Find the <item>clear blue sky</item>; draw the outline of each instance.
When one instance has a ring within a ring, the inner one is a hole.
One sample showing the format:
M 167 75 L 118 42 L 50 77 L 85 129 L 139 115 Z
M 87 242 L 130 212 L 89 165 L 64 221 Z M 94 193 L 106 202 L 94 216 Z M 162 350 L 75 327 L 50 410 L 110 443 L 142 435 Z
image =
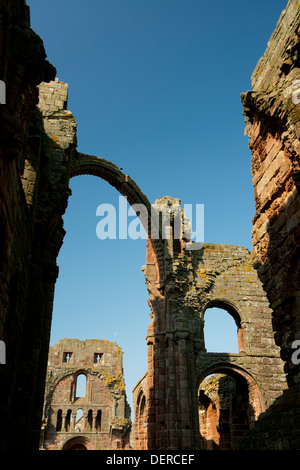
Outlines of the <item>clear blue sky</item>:
M 78 151 L 110 159 L 136 182 L 151 202 L 166 195 L 181 199 L 182 204 L 205 204 L 205 242 L 239 245 L 252 249 L 251 235 L 254 201 L 250 167 L 251 156 L 244 127 L 240 94 L 252 88 L 250 78 L 255 66 L 267 47 L 267 43 L 286 4 L 287 0 L 216 0 L 212 2 L 199 0 L 61 0 L 26 0 L 31 10 L 31 26 L 43 40 L 48 59 L 57 68 L 57 78 L 69 84 L 68 110 L 72 111 L 78 124 Z M 60 275 L 56 285 L 51 345 L 65 337 L 84 339 L 97 338 L 115 341 L 123 348 L 126 386 L 129 402 L 134 385 L 147 369 L 147 355 L 145 339 L 149 317 L 148 297 L 141 266 L 145 264 L 145 240 L 99 240 L 96 236 L 96 208 L 103 203 L 118 204 L 119 194 L 104 181 L 90 176 L 71 179 L 72 194 L 64 219 L 67 234 L 58 260 Z M 211 321 L 220 324 L 220 335 L 206 333 L 207 349 L 231 351 L 232 334 L 227 332 L 228 322 L 218 319 L 216 311 Z

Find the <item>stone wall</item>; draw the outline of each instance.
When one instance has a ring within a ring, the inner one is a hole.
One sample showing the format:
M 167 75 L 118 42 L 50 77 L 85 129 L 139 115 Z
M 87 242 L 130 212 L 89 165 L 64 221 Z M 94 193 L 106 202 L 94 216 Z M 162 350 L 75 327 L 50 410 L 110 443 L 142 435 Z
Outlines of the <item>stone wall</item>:
M 145 395 L 147 415 L 143 446 L 152 449 L 197 449 L 201 447 L 199 429 L 197 393 L 201 382 L 208 373 L 234 373 L 243 376 L 256 404 L 257 413 L 266 410 L 286 386 L 279 351 L 287 366 L 287 376 L 290 386 L 298 381 L 298 367 L 290 362 L 291 340 L 298 338 L 299 308 L 298 276 L 299 272 L 298 242 L 299 238 L 298 213 L 299 209 L 297 117 L 298 107 L 292 100 L 298 67 L 298 36 L 299 4 L 291 0 L 273 41 L 282 43 L 277 52 L 283 60 L 271 61 L 272 53 L 266 52 L 266 60 L 255 76 L 254 89 L 243 97 L 243 101 L 253 157 L 253 176 L 258 185 L 256 192 L 257 213 L 254 228 L 254 266 L 259 268 L 259 280 L 249 253 L 244 248 L 209 244 L 197 250 L 192 249 L 188 233 L 182 232 L 176 237 L 175 213 L 180 209 L 180 200 L 168 197 L 161 198 L 154 205 L 164 221 L 165 214 L 170 210 L 169 239 L 152 237 L 151 204 L 135 182 L 110 161 L 77 152 L 76 122 L 71 112 L 67 110 L 68 85 L 55 78 L 55 70 L 46 60 L 42 42 L 29 27 L 29 10 L 22 0 L 3 0 L 0 5 L 1 34 L 0 39 L 1 60 L 0 77 L 6 84 L 7 104 L 0 106 L 0 334 L 7 347 L 7 362 L 0 366 L 1 381 L 0 400 L 0 449 L 25 450 L 39 447 L 55 283 L 58 275 L 57 257 L 64 238 L 63 216 L 68 203 L 70 178 L 88 173 L 104 179 L 126 197 L 139 215 L 148 234 L 146 264 L 143 268 L 149 295 L 150 318 L 147 336 L 148 356 Z M 238 355 L 213 356 L 206 353 L 203 331 L 206 309 L 212 306 L 223 306 L 236 321 L 240 349 Z M 276 170 L 274 190 L 269 186 L 259 166 L 265 160 L 270 175 Z M 92 443 L 75 441 L 74 446 L 89 448 Z M 271 73 L 265 73 L 269 62 Z M 268 291 L 268 303 L 263 287 Z M 139 210 L 141 203 L 147 211 Z M 272 318 L 276 344 L 273 337 Z
M 130 449 L 129 439 L 131 425 L 130 410 L 126 397 L 123 370 L 123 353 L 117 344 L 104 340 L 90 340 L 80 341 L 76 339 L 63 339 L 50 348 L 47 372 L 42 431 L 40 449 L 47 450 L 57 450 L 68 449 L 80 445 L 89 450 Z M 86 382 L 83 392 L 79 390 L 80 380 L 78 379 L 84 377 Z M 81 410 L 81 416 L 76 414 Z
M 131 445 L 133 449 L 138 450 L 143 450 L 147 449 L 148 445 L 147 441 L 148 435 L 147 422 L 148 424 L 148 393 L 147 372 L 138 382 L 135 386 L 133 390 L 134 416 L 134 422 L 132 427 L 131 438 Z
M 300 140 L 300 107 L 298 95 L 300 91 L 299 47 L 300 27 L 300 7 L 296 0 L 288 2 L 287 8 L 282 14 L 275 30 L 271 37 L 265 55 L 260 59 L 252 76 L 252 90 L 242 96 L 246 121 L 246 131 L 249 137 L 249 145 L 252 155 L 252 172 L 256 212 L 253 222 L 252 236 L 253 240 L 253 259 L 270 301 L 273 312 L 273 320 L 276 342 L 281 348 L 283 358 L 286 362 L 286 370 L 290 384 L 297 382 L 299 368 L 291 363 L 292 343 L 297 336 L 299 318 L 296 312 L 299 311 L 299 294 L 297 284 L 299 277 L 299 251 L 300 201 L 298 187 Z
M 271 313 L 268 301 L 256 272 L 252 265 L 250 252 L 242 247 L 204 243 L 201 249 L 190 249 L 193 245 L 185 232 L 179 239 L 174 239 L 174 217 L 170 216 L 170 238 L 165 240 L 165 281 L 164 288 L 160 293 L 163 298 L 163 310 L 149 288 L 150 298 L 149 303 L 152 308 L 147 338 L 148 354 L 147 393 L 145 393 L 148 413 L 146 427 L 148 435 L 147 444 L 150 449 L 201 449 L 199 426 L 197 393 L 201 382 L 211 373 L 225 373 L 232 374 L 245 381 L 249 393 L 253 398 L 255 419 L 271 405 L 287 386 L 278 347 L 275 345 L 272 328 Z M 205 347 L 204 326 L 206 309 L 215 306 L 223 308 L 235 319 L 240 350 L 238 354 L 218 353 L 207 353 Z M 161 212 L 168 211 L 176 213 L 181 203 L 178 199 L 163 197 L 154 204 Z M 144 269 L 147 285 L 153 285 L 152 258 L 148 256 Z M 134 395 L 136 412 L 135 421 L 136 429 L 140 426 L 139 406 L 137 388 Z
M 300 199 L 299 195 L 300 113 L 300 40 L 300 4 L 295 0 L 290 0 L 282 14 L 270 39 L 264 55 L 259 61 L 252 75 L 252 90 L 242 95 L 247 134 L 252 155 L 252 172 L 256 212 L 253 222 L 253 261 L 268 297 L 272 311 L 272 321 L 275 341 L 280 348 L 281 357 L 285 363 L 285 371 L 289 388 L 270 410 L 257 426 L 257 434 L 246 444 L 256 448 L 299 449 L 300 383 L 299 361 L 293 359 L 300 335 L 300 264 Z
M 43 165 L 44 157 L 41 146 L 43 130 L 43 126 L 36 106 L 38 102 L 38 92 L 37 85 L 43 81 L 47 81 L 55 78 L 55 69 L 47 62 L 42 40 L 30 29 L 29 9 L 23 0 L 3 0 L 0 4 L 0 79 L 6 83 L 6 104 L 0 106 L 0 337 L 6 344 L 6 364 L 0 367 L 0 427 L 2 431 L 0 437 L 0 449 L 6 449 L 9 444 L 21 449 L 38 443 L 38 435 L 33 431 L 38 429 L 41 416 L 41 393 L 44 386 L 44 369 L 39 367 L 39 354 L 43 348 L 43 339 L 36 335 L 40 319 L 40 310 L 34 319 L 34 303 L 28 292 L 41 265 L 34 264 L 36 250 L 34 227 L 37 221 L 34 206 L 29 207 L 22 182 L 22 177 L 27 168 L 27 155 L 34 154 L 33 166 Z M 38 284 L 42 283 L 41 272 L 38 272 Z M 34 302 L 39 302 L 38 296 Z

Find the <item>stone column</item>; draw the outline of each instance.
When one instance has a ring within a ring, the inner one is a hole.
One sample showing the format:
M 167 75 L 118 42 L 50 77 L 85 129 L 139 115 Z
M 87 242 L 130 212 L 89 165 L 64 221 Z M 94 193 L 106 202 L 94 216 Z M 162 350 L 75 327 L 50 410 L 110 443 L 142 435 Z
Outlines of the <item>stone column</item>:
M 181 440 L 180 444 L 181 448 L 186 449 L 190 449 L 190 415 L 189 398 L 188 375 L 187 350 L 187 342 L 188 332 L 176 332 L 176 338 L 178 339 L 177 358 L 177 388 L 178 392 L 177 397 L 177 403 L 178 415 L 180 422 Z
M 160 334 L 155 334 L 155 355 L 154 359 L 155 369 L 155 415 L 156 445 L 155 449 L 167 449 L 169 445 L 168 440 L 168 419 L 166 405 L 166 366 L 165 355 L 166 349 L 165 344 L 164 335 Z
M 84 430 L 88 430 L 88 410 L 84 416 Z
M 148 442 L 147 447 L 149 449 L 155 449 L 155 410 L 154 387 L 154 338 L 150 336 L 147 338 L 148 354 L 148 368 L 147 381 L 148 385 L 147 410 L 148 414 L 147 439 Z
M 92 426 L 92 431 L 95 432 L 96 430 L 96 415 L 94 411 L 93 411 Z
M 67 419 L 68 413 L 66 412 L 62 414 L 62 429 L 63 431 L 67 431 Z
M 177 411 L 176 390 L 176 378 L 175 357 L 175 353 L 174 334 L 169 333 L 166 335 L 167 349 L 167 357 L 166 361 L 167 377 L 167 382 L 166 411 L 168 415 L 169 433 L 169 449 L 174 449 L 175 451 L 178 447 L 178 431 L 177 427 L 178 419 Z

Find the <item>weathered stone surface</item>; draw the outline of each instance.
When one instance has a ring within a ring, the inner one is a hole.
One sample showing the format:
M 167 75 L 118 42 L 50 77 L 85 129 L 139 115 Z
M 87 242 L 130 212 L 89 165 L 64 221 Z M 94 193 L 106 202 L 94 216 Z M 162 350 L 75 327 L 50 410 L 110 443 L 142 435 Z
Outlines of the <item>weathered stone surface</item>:
M 42 335 L 35 335 L 45 319 L 38 316 L 32 322 L 32 308 L 34 303 L 29 293 L 31 284 L 37 282 L 36 288 L 43 283 L 41 274 L 42 258 L 36 266 L 34 262 L 36 249 L 33 226 L 37 223 L 33 207 L 30 209 L 26 202 L 33 204 L 36 172 L 32 168 L 40 165 L 43 160 L 41 148 L 42 131 L 42 123 L 36 106 L 38 102 L 37 84 L 55 78 L 55 69 L 45 60 L 46 56 L 41 39 L 30 29 L 29 10 L 23 0 L 3 0 L 0 4 L 0 78 L 6 83 L 6 105 L 0 105 L 0 337 L 6 344 L 7 364 L 0 367 L 0 427 L 2 431 L 0 437 L 0 449 L 5 449 L 8 442 L 20 449 L 30 446 L 34 440 L 37 445 L 38 438 L 33 431 L 39 432 L 41 412 L 41 393 L 44 386 L 44 378 L 45 370 L 39 368 L 37 351 L 41 351 L 43 342 Z M 46 290 L 43 294 L 45 302 L 50 295 Z M 39 269 L 38 280 L 34 277 Z M 28 192 L 28 198 L 24 192 L 25 187 Z M 24 178 L 24 188 L 22 184 L 23 172 Z M 37 295 L 36 304 L 40 303 Z M 42 301 L 38 308 L 42 309 Z
M 272 311 L 272 320 L 276 343 L 280 348 L 281 357 L 285 362 L 285 370 L 290 388 L 283 395 L 265 415 L 257 426 L 257 435 L 243 445 L 255 448 L 299 449 L 299 400 L 290 400 L 290 397 L 296 397 L 299 389 L 300 372 L 298 363 L 292 360 L 294 350 L 293 343 L 300 338 L 300 292 L 299 288 L 300 232 L 299 162 L 300 146 L 300 60 L 300 4 L 295 0 L 290 0 L 280 18 L 263 57 L 259 61 L 252 75 L 252 90 L 242 95 L 249 144 L 252 154 L 252 171 L 255 199 L 256 212 L 253 222 L 252 236 L 254 245 L 253 254 L 253 261 L 268 297 Z M 296 420 L 292 425 L 292 415 Z M 293 411 L 289 405 L 293 404 Z
M 271 311 L 260 281 L 252 265 L 250 252 L 243 247 L 211 244 L 205 243 L 201 250 L 190 250 L 184 249 L 190 241 L 186 236 L 174 241 L 171 222 L 170 229 L 171 238 L 165 240 L 165 286 L 163 292 L 163 308 L 152 299 L 150 288 L 150 304 L 152 311 L 147 337 L 149 366 L 147 376 L 135 387 L 134 396 L 136 446 L 145 445 L 144 434 L 148 433 L 147 444 L 150 449 L 157 448 L 162 449 L 162 442 L 174 449 L 200 449 L 203 444 L 200 439 L 197 396 L 200 384 L 211 373 L 228 373 L 244 381 L 248 394 L 252 396 L 253 411 L 255 419 L 273 403 L 286 387 L 282 361 L 274 341 L 271 319 Z M 239 349 L 239 354 L 217 353 L 206 353 L 204 333 L 205 310 L 214 306 L 224 308 L 236 320 Z M 164 197 L 154 203 L 162 211 L 177 211 L 181 202 L 176 199 Z M 151 258 L 147 258 L 147 262 L 144 271 L 148 287 L 153 285 Z M 148 419 L 140 411 L 140 402 L 145 397 Z M 137 438 L 141 436 L 142 445 Z
M 130 408 L 126 399 L 123 369 L 123 353 L 117 344 L 104 340 L 90 340 L 80 341 L 76 339 L 63 339 L 50 348 L 48 361 L 42 431 L 40 449 L 49 450 L 73 449 L 74 446 L 89 450 L 130 449 L 129 439 L 131 423 L 130 416 Z M 78 377 L 86 377 L 85 393 L 78 393 L 79 383 Z M 80 409 L 83 415 L 79 418 L 77 414 Z
M 235 442 L 244 435 L 255 420 L 253 398 L 249 393 L 247 385 L 243 380 L 236 380 L 236 378 L 223 374 L 214 374 L 203 381 L 199 389 L 199 421 L 202 449 L 207 450 L 212 450 L 216 449 L 225 450 L 234 450 Z
M 133 449 L 138 450 L 145 450 L 148 446 L 147 442 L 148 438 L 148 431 L 147 427 L 148 417 L 148 405 L 147 401 L 148 393 L 147 372 L 139 381 L 135 386 L 133 390 L 133 402 L 135 407 L 134 411 L 135 421 L 133 424 L 131 434 L 131 445 Z
M 149 294 L 150 320 L 147 334 L 148 356 L 148 371 L 137 389 L 135 410 L 137 418 L 133 442 L 142 448 L 159 449 L 201 449 L 197 394 L 204 379 L 211 373 L 232 374 L 245 382 L 256 418 L 267 413 L 286 396 L 295 401 L 292 387 L 287 391 L 282 358 L 286 363 L 286 373 L 290 387 L 299 381 L 299 366 L 291 363 L 291 340 L 299 338 L 299 138 L 297 91 L 299 56 L 299 3 L 291 0 L 272 40 L 276 47 L 276 54 L 269 48 L 253 78 L 253 90 L 242 96 L 251 148 L 257 212 L 254 222 L 253 237 L 255 246 L 252 260 L 250 253 L 242 247 L 206 244 L 199 250 L 191 250 L 189 235 L 185 233 L 175 236 L 175 213 L 180 207 L 180 200 L 168 197 L 161 198 L 154 204 L 164 219 L 167 210 L 171 212 L 168 239 L 152 237 L 151 204 L 134 181 L 114 164 L 103 159 L 77 152 L 76 121 L 67 108 L 68 85 L 55 78 L 55 70 L 45 59 L 45 54 L 41 41 L 30 29 L 28 10 L 23 0 L 1 1 L 0 18 L 3 32 L 0 36 L 1 64 L 1 79 L 7 83 L 7 105 L 0 108 L 0 339 L 5 341 L 7 348 L 7 365 L 1 365 L 0 416 L 0 449 L 38 449 L 40 437 L 55 282 L 58 276 L 57 257 L 65 235 L 62 218 L 68 203 L 70 178 L 88 173 L 105 179 L 127 198 L 131 205 L 144 204 L 147 212 L 140 215 L 148 234 L 146 263 L 143 268 Z M 239 342 L 239 354 L 206 353 L 203 331 L 206 309 L 213 306 L 224 307 L 236 320 Z M 74 445 L 90 448 L 91 442 L 74 440 Z M 106 389 L 103 375 L 97 382 L 103 393 Z M 287 406 L 279 405 L 283 425 Z M 68 377 L 60 382 L 64 391 L 70 385 Z M 284 441 L 281 445 L 292 447 L 293 443 Z M 266 445 L 273 448 L 272 440 Z M 263 288 L 268 292 L 268 302 Z

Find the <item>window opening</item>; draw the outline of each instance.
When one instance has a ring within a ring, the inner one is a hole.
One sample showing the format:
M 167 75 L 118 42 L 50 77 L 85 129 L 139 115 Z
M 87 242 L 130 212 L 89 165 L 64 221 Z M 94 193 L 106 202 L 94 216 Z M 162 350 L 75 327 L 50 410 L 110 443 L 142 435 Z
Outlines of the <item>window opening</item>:
M 204 331 L 205 347 L 208 352 L 218 352 L 239 353 L 238 340 L 238 331 L 236 323 L 233 317 L 223 308 L 214 307 L 206 309 L 204 316 Z
M 86 389 L 87 379 L 85 374 L 79 374 L 77 378 L 76 385 L 76 398 L 82 398 L 86 397 Z
M 94 362 L 95 364 L 99 364 L 102 358 L 103 354 L 99 353 L 95 353 L 94 356 Z
M 71 359 L 72 355 L 72 352 L 64 352 L 63 355 L 63 362 L 65 363 L 69 363 Z

